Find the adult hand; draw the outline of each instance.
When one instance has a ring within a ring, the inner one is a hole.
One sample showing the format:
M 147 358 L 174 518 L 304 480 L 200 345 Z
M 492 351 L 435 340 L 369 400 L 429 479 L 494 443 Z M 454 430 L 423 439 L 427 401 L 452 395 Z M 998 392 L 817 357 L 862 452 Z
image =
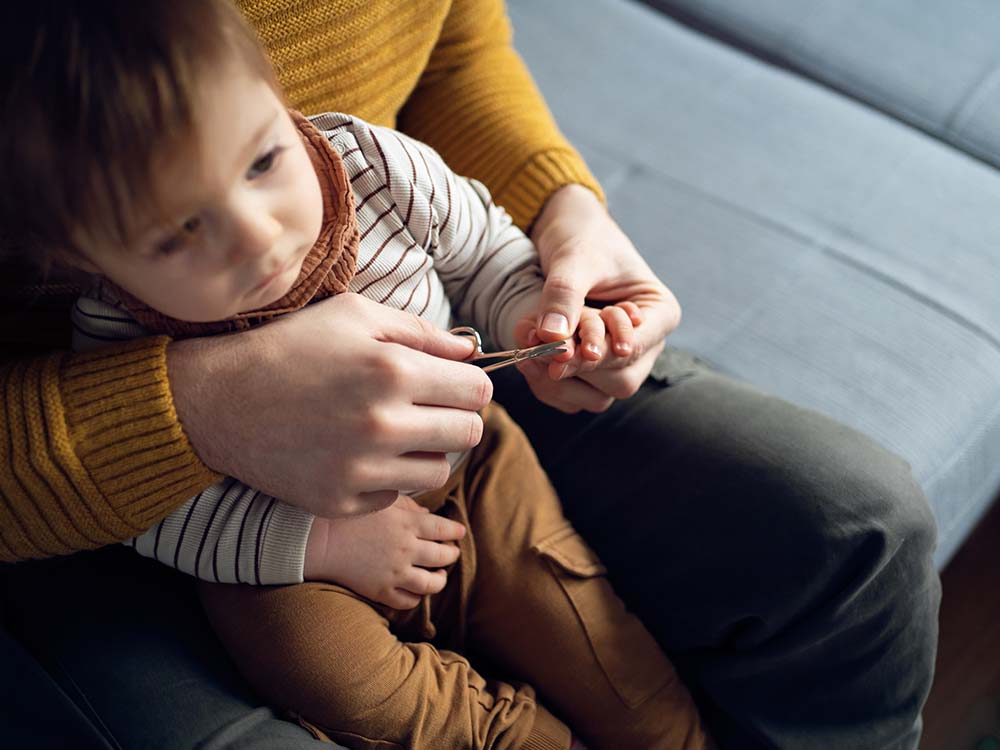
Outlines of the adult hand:
M 467 450 L 479 442 L 483 424 L 476 411 L 487 405 L 492 395 L 491 381 L 479 368 L 459 361 L 471 354 L 471 341 L 443 332 L 419 317 L 389 308 L 354 294 L 342 294 L 244 333 L 173 342 L 168 348 L 168 374 L 179 419 L 196 452 L 208 466 L 323 517 L 354 515 L 382 509 L 396 500 L 398 490 L 416 491 L 441 487 L 450 473 L 444 453 Z
M 589 372 L 577 358 L 567 363 L 528 361 L 518 366 L 535 394 L 543 402 L 568 413 L 584 410 L 598 412 L 608 408 L 614 400 L 632 396 L 647 377 L 667 335 L 678 325 L 681 315 L 680 306 L 672 293 L 655 275 L 591 190 L 578 185 L 570 185 L 560 189 L 550 198 L 530 233 L 539 251 L 545 282 L 537 323 L 537 336 L 545 342 L 567 337 L 576 331 L 585 301 L 618 303 L 628 301 L 637 306 L 642 322 L 636 327 L 630 353 L 609 360 L 598 369 Z

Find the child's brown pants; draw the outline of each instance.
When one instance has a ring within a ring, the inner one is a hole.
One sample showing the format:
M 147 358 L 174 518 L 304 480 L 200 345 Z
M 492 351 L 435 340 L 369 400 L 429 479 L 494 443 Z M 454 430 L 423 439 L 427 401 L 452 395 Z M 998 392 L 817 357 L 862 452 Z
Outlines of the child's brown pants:
M 564 518 L 559 502 L 525 437 L 500 407 L 492 406 L 484 412 L 485 438 L 442 489 L 417 499 L 428 508 L 465 524 L 468 530 L 446 588 L 411 611 L 397 611 L 370 602 L 337 585 L 314 582 L 282 588 L 203 584 L 202 599 L 216 630 L 252 685 L 267 699 L 294 712 L 345 746 L 367 750 L 470 750 L 474 748 L 564 750 L 570 746 L 566 722 L 594 750 L 694 749 L 710 746 L 691 697 L 653 638 L 613 593 L 600 561 Z M 507 681 L 483 678 L 460 653 L 482 660 Z

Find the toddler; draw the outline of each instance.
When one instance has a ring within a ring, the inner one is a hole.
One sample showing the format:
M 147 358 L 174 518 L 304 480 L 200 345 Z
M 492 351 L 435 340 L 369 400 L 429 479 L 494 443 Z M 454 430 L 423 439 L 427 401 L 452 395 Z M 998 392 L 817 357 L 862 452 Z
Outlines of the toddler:
M 95 3 L 41 2 L 26 11 L 13 35 L 30 41 L 3 79 L 4 113 L 17 112 L 31 132 L 10 166 L 8 188 L 27 196 L 21 210 L 0 216 L 13 248 L 88 272 L 94 282 L 73 311 L 76 348 L 85 349 L 148 334 L 181 337 L 222 334 L 260 325 L 333 294 L 357 293 L 449 328 L 456 320 L 472 324 L 503 348 L 536 343 L 532 327 L 543 281 L 534 248 L 478 182 L 455 176 L 433 150 L 392 130 L 332 112 L 307 119 L 286 109 L 266 56 L 240 16 L 225 0 L 103 0 Z M 320 519 L 229 478 L 201 493 L 129 544 L 140 553 L 200 578 L 202 601 L 214 628 L 253 687 L 316 734 L 350 747 L 570 749 L 572 727 L 590 748 L 703 748 L 711 746 L 690 696 L 651 636 L 613 593 L 600 561 L 568 522 L 525 437 L 498 405 L 483 410 L 484 439 L 466 455 L 449 455 L 451 475 L 439 490 L 399 499 L 382 511 L 354 519 Z M 585 311 L 568 354 L 591 369 L 628 354 L 638 309 L 623 303 Z M 482 661 L 490 678 L 472 667 L 467 656 Z

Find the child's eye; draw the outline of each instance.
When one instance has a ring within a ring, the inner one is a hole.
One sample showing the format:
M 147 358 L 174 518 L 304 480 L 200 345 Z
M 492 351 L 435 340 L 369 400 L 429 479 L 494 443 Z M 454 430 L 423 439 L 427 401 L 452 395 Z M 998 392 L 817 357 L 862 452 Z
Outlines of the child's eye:
M 247 173 L 247 179 L 253 179 L 269 171 L 273 166 L 281 150 L 279 147 L 275 147 L 259 158 L 253 163 Z
M 157 254 L 167 256 L 172 254 L 183 248 L 200 228 L 202 223 L 200 218 L 195 216 L 188 219 L 183 223 L 180 230 L 156 246 Z

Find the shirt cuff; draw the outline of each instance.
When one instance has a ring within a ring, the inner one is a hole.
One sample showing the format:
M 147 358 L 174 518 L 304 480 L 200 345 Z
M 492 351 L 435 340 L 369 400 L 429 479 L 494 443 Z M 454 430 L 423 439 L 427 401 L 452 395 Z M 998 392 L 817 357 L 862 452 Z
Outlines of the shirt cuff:
M 285 585 L 304 582 L 303 574 L 306 545 L 314 518 L 314 515 L 298 507 L 278 500 L 268 519 L 261 545 L 260 584 L 265 585 Z

